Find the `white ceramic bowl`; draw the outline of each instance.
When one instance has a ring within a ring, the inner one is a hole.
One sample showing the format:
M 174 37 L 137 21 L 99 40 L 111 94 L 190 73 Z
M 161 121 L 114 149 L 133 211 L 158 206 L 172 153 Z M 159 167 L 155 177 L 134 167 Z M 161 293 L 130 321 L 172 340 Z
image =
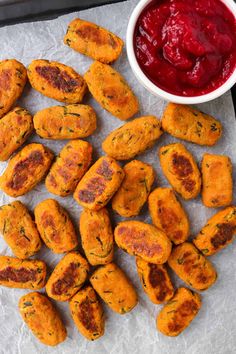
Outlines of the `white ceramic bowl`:
M 137 61 L 134 50 L 133 39 L 135 27 L 138 19 L 142 11 L 152 0 L 141 0 L 134 9 L 129 20 L 126 37 L 126 44 L 128 59 L 131 67 L 135 75 L 140 83 L 149 91 L 156 96 L 164 98 L 165 100 L 183 104 L 195 104 L 210 101 L 222 95 L 232 87 L 236 82 L 236 69 L 224 84 L 215 90 L 211 92 L 204 95 L 188 97 L 175 95 L 165 91 L 161 89 L 148 79 L 140 67 Z M 232 0 L 221 0 L 229 9 L 233 14 L 236 14 L 236 3 Z

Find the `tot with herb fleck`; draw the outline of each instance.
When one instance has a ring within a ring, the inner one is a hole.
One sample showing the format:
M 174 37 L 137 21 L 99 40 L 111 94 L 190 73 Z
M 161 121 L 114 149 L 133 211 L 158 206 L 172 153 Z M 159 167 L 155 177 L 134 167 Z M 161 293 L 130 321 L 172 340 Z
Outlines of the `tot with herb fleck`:
M 192 142 L 201 145 L 205 145 L 210 146 L 215 145 L 220 138 L 222 133 L 222 127 L 220 122 L 211 116 L 199 111 L 198 110 L 186 105 L 182 105 L 174 103 L 169 103 L 166 108 L 163 114 L 162 121 L 162 129 L 177 138 Z
M 232 204 L 233 194 L 233 189 L 232 166 L 231 159 L 227 156 L 221 155 L 216 155 L 205 153 L 203 156 L 201 167 L 202 173 L 202 198 L 203 204 L 207 207 L 213 208 L 226 206 Z
M 24 204 L 19 201 L 15 201 L 11 203 L 0 207 L 0 231 L 2 234 L 4 239 L 11 249 L 15 256 L 21 259 L 25 259 L 30 257 L 36 254 L 40 250 L 41 246 L 41 241 L 35 224 L 28 210 Z
M 139 214 L 141 209 L 147 200 L 149 194 L 155 177 L 155 173 L 151 165 L 141 162 L 143 161 L 133 160 L 124 166 L 123 171 L 124 169 L 125 176 L 120 187 L 114 196 L 112 200 L 112 208 L 120 215 L 124 217 L 128 217 L 135 216 Z
M 77 18 L 70 22 L 68 27 L 67 32 L 64 38 L 64 43 L 75 50 L 94 59 L 104 63 L 108 64 L 115 61 L 120 55 L 123 47 L 123 41 L 117 36 L 111 32 L 102 27 L 90 22 Z
M 74 249 L 78 244 L 78 239 L 74 227 L 70 218 L 67 212 L 56 200 L 50 199 L 46 199 L 38 204 L 35 209 L 35 219 L 38 230 L 42 239 L 48 248 L 49 248 L 55 253 L 62 253 L 70 251 Z
M 99 210 L 105 206 L 110 200 L 114 194 L 118 189 L 124 177 L 124 173 L 122 168 L 120 166 L 115 160 L 109 157 L 101 157 L 93 164 L 83 177 L 78 184 L 74 193 L 74 199 L 82 206 L 91 210 Z
M 186 242 L 181 244 L 174 248 L 168 260 L 168 264 L 177 275 L 185 282 L 194 289 L 202 291 L 207 289 L 214 284 L 217 278 L 217 274 L 213 266 L 208 259 L 203 256 L 193 244 Z
M 48 148 L 41 144 L 37 143 L 33 143 L 25 146 L 24 148 L 11 158 L 6 169 L 0 178 L 0 188 L 8 195 L 12 197 L 17 197 L 25 194 L 34 188 L 44 177 L 49 169 L 53 159 L 54 155 Z
M 177 336 L 183 332 L 191 323 L 198 313 L 201 307 L 201 300 L 200 295 L 186 288 L 181 287 L 177 289 L 174 296 L 162 309 L 159 313 L 157 317 L 157 329 L 163 334 L 167 336 Z
M 142 116 L 144 117 L 137 118 L 132 121 L 127 123 L 111 132 L 105 139 L 102 144 L 103 150 L 110 156 L 118 160 L 126 160 L 134 158 L 137 155 L 142 153 L 153 146 L 162 133 L 160 121 L 156 117 L 152 116 Z
M 188 218 L 186 214 L 179 201 L 178 201 L 172 188 L 164 188 L 159 187 L 152 191 L 148 199 L 149 210 L 152 220 L 153 224 L 159 229 L 166 233 L 170 240 L 176 244 L 179 244 L 183 242 L 188 238 L 189 234 L 189 223 Z
M 174 143 L 176 144 L 171 144 L 161 147 L 159 151 L 160 165 L 161 163 L 162 170 L 165 176 L 176 192 L 180 194 L 183 198 L 187 200 L 195 198 L 200 193 L 201 185 L 201 176 L 196 162 L 192 154 L 187 150 L 183 144 L 179 143 Z
M 209 219 L 206 224 L 199 233 L 193 241 L 194 244 L 204 255 L 209 256 L 215 254 L 228 245 L 233 242 L 234 235 L 236 234 L 236 206 L 230 206 L 218 212 Z
M 146 261 L 139 257 L 136 257 L 136 264 L 138 273 L 143 289 L 150 299 L 154 304 L 160 304 L 167 301 L 173 297 L 174 293 L 174 288 L 173 286 L 165 264 L 156 264 L 150 263 Z
M 28 68 L 28 76 L 31 86 L 42 94 L 53 99 L 70 104 L 79 103 L 81 102 L 87 90 L 87 86 L 85 81 L 82 76 L 77 73 L 74 69 L 68 66 L 58 62 L 45 60 L 43 59 L 38 59 L 31 62 Z
M 73 297 L 70 301 L 69 304 L 71 315 L 79 332 L 87 339 L 93 341 L 99 338 L 104 335 L 105 320 L 102 306 L 93 288 L 89 285 L 84 288 L 80 290 Z
M 97 102 L 105 109 L 113 115 L 118 118 L 122 120 L 126 120 L 130 118 L 139 111 L 139 105 L 138 100 L 122 76 L 114 69 L 111 66 L 95 61 L 90 67 L 84 76 L 90 92 Z
M 36 292 L 32 292 L 25 295 L 20 298 L 19 303 L 19 310 L 23 320 L 32 332 L 35 337 L 42 343 L 46 345 L 52 346 L 56 346 L 62 342 L 66 339 L 67 333 L 66 329 L 58 313 L 53 305 L 48 298 L 44 295 L 40 293 Z
M 101 210 L 95 211 L 87 209 L 83 210 L 80 216 L 80 220 L 79 224 L 82 246 L 86 256 L 90 264 L 94 266 L 104 264 L 110 263 L 113 259 L 114 249 L 114 245 L 113 234 L 109 214 L 106 208 L 102 208 Z
M 13 106 L 22 93 L 24 88 L 27 81 L 27 71 L 23 64 L 18 61 L 14 59 L 9 59 L 0 61 L 0 83 L 1 81 L 0 92 L 1 101 L 0 110 L 0 118 L 4 116 Z
M 56 160 L 52 166 L 46 178 L 45 183 L 47 190 L 52 193 L 64 197 L 69 195 L 73 193 L 78 183 L 88 169 L 91 163 L 92 159 L 92 146 L 88 142 L 80 140 L 72 140 L 64 146 Z
M 77 252 L 69 252 L 61 259 L 54 269 L 49 278 L 46 285 L 46 289 L 47 295 L 55 300 L 60 301 L 68 301 L 83 285 L 86 280 L 89 270 L 89 265 L 87 261 Z
M 0 120 L 0 161 L 4 161 L 8 160 L 11 155 L 24 143 L 33 131 L 34 127 L 33 126 L 32 116 L 30 114 L 26 109 L 19 107 L 15 107 L 2 118 Z
M 42 288 L 45 286 L 46 278 L 46 265 L 43 261 L 39 260 L 22 260 L 17 258 L 6 256 L 0 256 L 0 285 L 12 288 L 29 289 L 33 289 L 37 290 Z
M 123 250 L 131 255 L 140 257 L 148 262 L 156 264 L 162 264 L 166 262 L 170 255 L 172 246 L 171 242 L 164 232 L 158 229 L 154 226 L 140 221 L 124 221 L 119 223 L 116 227 L 114 233 L 115 240 L 118 246 Z
M 96 127 L 96 114 L 93 108 L 87 105 L 81 104 L 73 104 L 65 106 L 54 106 L 43 109 L 39 111 L 34 115 L 33 120 L 35 129 L 37 134 L 41 137 L 47 139 L 58 140 L 71 139 L 84 138 L 89 136 L 95 131 Z
M 120 314 L 124 314 L 131 311 L 137 304 L 138 300 L 137 294 L 133 286 L 125 274 L 118 266 L 113 263 L 110 263 L 100 267 L 94 272 L 90 278 L 90 281 L 93 287 L 98 294 L 109 307 L 114 311 Z

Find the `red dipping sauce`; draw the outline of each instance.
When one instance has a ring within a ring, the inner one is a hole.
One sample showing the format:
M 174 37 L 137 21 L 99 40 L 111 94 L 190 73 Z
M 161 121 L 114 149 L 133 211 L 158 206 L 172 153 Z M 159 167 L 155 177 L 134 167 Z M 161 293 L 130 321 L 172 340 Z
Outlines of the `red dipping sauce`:
M 219 0 L 153 0 L 141 13 L 137 22 L 134 34 L 134 49 L 137 60 L 142 70 L 150 80 L 160 88 L 170 93 L 181 96 L 199 96 L 210 92 L 221 86 L 231 75 L 236 67 L 236 20 L 232 12 Z

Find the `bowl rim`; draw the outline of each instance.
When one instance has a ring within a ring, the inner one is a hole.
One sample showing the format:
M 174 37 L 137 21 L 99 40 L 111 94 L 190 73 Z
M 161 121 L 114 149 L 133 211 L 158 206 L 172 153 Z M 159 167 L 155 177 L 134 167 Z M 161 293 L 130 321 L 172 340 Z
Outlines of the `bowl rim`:
M 151 81 L 144 73 L 138 64 L 134 50 L 133 42 L 133 38 L 134 32 L 138 18 L 140 14 L 143 10 L 152 0 L 141 0 L 132 11 L 128 24 L 126 35 L 126 49 L 129 62 L 132 70 L 139 82 L 149 91 L 156 96 L 161 97 L 168 101 L 171 101 L 175 103 L 190 104 L 194 104 L 206 102 L 210 101 L 217 98 L 222 95 L 232 87 L 236 82 L 236 68 L 227 80 L 221 86 L 214 90 L 206 94 L 199 96 L 181 96 L 172 94 L 160 88 Z M 236 14 L 236 3 L 232 0 L 219 0 L 224 3 L 233 14 Z

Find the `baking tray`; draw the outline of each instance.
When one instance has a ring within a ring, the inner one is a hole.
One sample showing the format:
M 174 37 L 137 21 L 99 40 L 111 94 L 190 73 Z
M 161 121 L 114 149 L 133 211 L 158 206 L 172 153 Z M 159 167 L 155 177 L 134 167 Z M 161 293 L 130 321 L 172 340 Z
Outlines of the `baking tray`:
M 22 321 L 17 310 L 17 300 L 26 292 L 16 289 L 0 288 L 1 298 L 0 311 L 1 315 L 0 342 L 0 354 L 32 354 L 36 353 L 47 354 L 69 354 L 73 353 L 120 354 L 128 353 L 137 354 L 235 354 L 236 350 L 235 331 L 235 315 L 236 311 L 235 292 L 235 264 L 236 250 L 235 245 L 231 245 L 211 259 L 219 272 L 219 279 L 216 285 L 203 294 L 203 307 L 193 324 L 180 336 L 176 338 L 167 338 L 155 330 L 155 318 L 161 307 L 152 304 L 142 290 L 137 274 L 134 258 L 117 249 L 115 260 L 127 273 L 138 290 L 140 301 L 138 306 L 129 314 L 122 316 L 117 315 L 104 306 L 107 318 L 105 335 L 99 340 L 91 343 L 86 341 L 79 333 L 72 322 L 68 310 L 67 304 L 55 303 L 61 314 L 68 330 L 68 338 L 66 342 L 55 348 L 45 347 L 36 340 Z M 82 56 L 63 45 L 62 39 L 70 20 L 77 16 L 93 21 L 110 29 L 125 39 L 125 31 L 130 13 L 138 0 L 131 0 L 130 3 L 124 3 L 92 9 L 79 14 L 73 13 L 63 16 L 58 19 L 44 22 L 23 23 L 16 27 L 7 27 L 1 28 L 1 60 L 6 55 L 18 58 L 27 66 L 32 59 L 44 56 L 50 60 L 58 60 L 70 65 L 83 74 L 92 61 L 88 58 Z M 194 154 L 199 163 L 204 152 L 211 151 L 228 154 L 236 167 L 235 123 L 230 92 L 227 93 L 215 101 L 200 105 L 200 109 L 219 118 L 224 123 L 224 133 L 222 138 L 214 148 L 200 147 L 195 151 L 195 145 L 188 143 L 184 143 Z M 150 94 L 140 86 L 132 73 L 124 50 L 118 61 L 114 64 L 115 68 L 125 76 L 139 98 L 141 105 L 140 115 L 149 113 L 160 117 L 166 102 Z M 88 139 L 93 144 L 95 152 L 94 158 L 102 155 L 101 142 L 110 131 L 116 127 L 122 125 L 120 121 L 106 112 L 88 95 L 86 103 L 91 104 L 97 113 L 99 124 L 98 129 L 92 137 Z M 157 180 L 155 186 L 166 186 L 167 182 L 162 174 L 157 157 L 157 150 L 162 145 L 177 141 L 172 136 L 163 135 L 154 148 L 139 156 L 139 159 L 153 164 L 157 174 Z M 59 103 L 39 94 L 28 86 L 26 93 L 18 103 L 28 109 L 34 114 L 37 110 Z M 184 204 L 191 220 L 192 236 L 196 233 L 215 210 L 206 210 L 202 205 L 199 197 L 196 205 L 191 207 L 188 202 Z M 20 199 L 32 210 L 38 202 L 49 197 L 42 182 L 31 192 Z M 77 225 L 81 208 L 69 197 L 65 199 L 57 197 L 58 201 L 68 210 Z M 60 260 L 47 249 L 43 248 L 36 258 L 46 260 L 50 270 Z M 57 154 L 65 142 L 41 140 L 34 135 L 30 141 L 42 142 Z M 145 207 L 140 220 L 151 222 Z M 9 254 L 9 247 L 0 239 L 3 254 Z M 1 204 L 6 204 L 9 200 L 6 195 L 1 198 Z M 182 283 L 175 277 L 175 286 Z

